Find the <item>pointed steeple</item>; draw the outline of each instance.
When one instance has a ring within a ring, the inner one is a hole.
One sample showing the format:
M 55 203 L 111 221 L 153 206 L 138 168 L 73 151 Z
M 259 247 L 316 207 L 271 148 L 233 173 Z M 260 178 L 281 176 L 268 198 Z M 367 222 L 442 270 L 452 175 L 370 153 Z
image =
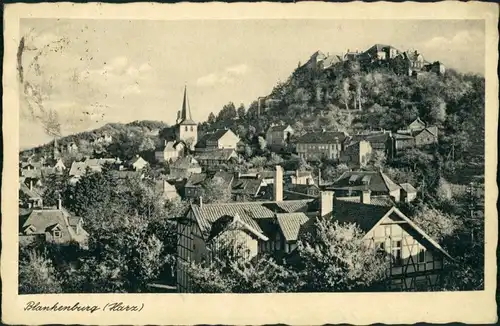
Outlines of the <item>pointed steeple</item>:
M 196 125 L 196 124 L 192 119 L 189 103 L 187 95 L 187 86 L 185 86 L 183 100 L 182 107 L 180 115 L 180 120 L 179 124 L 184 125 Z

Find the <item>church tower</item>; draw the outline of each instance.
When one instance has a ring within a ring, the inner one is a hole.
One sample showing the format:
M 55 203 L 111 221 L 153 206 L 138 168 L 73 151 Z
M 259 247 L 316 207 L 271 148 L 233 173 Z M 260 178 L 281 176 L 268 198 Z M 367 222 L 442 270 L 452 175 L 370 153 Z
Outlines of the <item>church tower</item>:
M 197 142 L 197 124 L 192 120 L 191 113 L 187 96 L 187 89 L 185 86 L 182 107 L 181 111 L 178 112 L 176 124 L 176 129 L 177 141 L 182 141 L 188 145 L 192 151 Z

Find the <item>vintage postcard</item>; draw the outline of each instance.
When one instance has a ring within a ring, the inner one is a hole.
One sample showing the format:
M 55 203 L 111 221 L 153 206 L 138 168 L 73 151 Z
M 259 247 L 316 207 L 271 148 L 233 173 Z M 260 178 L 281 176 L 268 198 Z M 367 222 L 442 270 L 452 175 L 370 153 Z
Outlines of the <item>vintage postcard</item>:
M 18 4 L 5 6 L 4 109 L 3 113 L 4 161 L 2 196 L 2 315 L 6 324 L 257 324 L 280 323 L 293 325 L 335 323 L 494 323 L 496 319 L 497 188 L 496 183 L 498 100 L 497 60 L 498 12 L 494 4 L 445 2 L 429 4 L 406 3 L 188 4 Z

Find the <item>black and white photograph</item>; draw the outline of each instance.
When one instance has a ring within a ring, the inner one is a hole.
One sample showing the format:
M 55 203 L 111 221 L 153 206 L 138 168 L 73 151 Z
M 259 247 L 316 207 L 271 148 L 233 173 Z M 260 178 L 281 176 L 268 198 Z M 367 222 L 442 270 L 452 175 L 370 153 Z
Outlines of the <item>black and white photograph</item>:
M 490 217 L 485 212 L 486 82 L 486 34 L 484 19 L 399 19 L 396 15 L 391 19 L 214 19 L 166 20 L 83 18 L 21 18 L 15 52 L 19 108 L 18 187 L 18 294 L 233 294 L 330 293 L 475 292 L 485 290 L 485 220 Z

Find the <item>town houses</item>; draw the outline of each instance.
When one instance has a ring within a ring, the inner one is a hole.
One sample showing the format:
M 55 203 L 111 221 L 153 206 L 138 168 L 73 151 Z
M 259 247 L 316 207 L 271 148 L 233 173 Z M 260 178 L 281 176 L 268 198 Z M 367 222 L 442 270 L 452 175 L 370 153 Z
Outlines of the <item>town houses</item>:
M 89 177 L 101 176 L 108 171 L 113 185 L 139 184 L 138 191 L 129 193 L 149 196 L 146 206 L 131 209 L 133 217 L 150 213 L 152 202 L 161 202 L 166 221 L 175 223 L 175 232 L 168 233 L 170 249 L 174 248 L 171 267 L 175 276 L 175 287 L 178 292 L 193 292 L 193 279 L 185 263 L 200 263 L 218 261 L 222 247 L 234 241 L 245 249 L 247 262 L 265 255 L 291 266 L 300 256 L 300 240 L 309 235 L 317 221 L 326 219 L 342 226 L 353 225 L 362 233 L 362 248 L 389 258 L 384 266 L 387 277 L 385 290 L 404 290 L 437 289 L 442 285 L 445 263 L 453 259 L 437 240 L 412 220 L 408 207 L 421 203 L 425 199 L 420 181 L 383 169 L 383 163 L 414 149 L 427 153 L 434 151 L 439 143 L 439 128 L 414 114 L 408 116 L 393 130 L 365 130 L 353 128 L 315 128 L 324 124 L 302 128 L 286 119 L 262 120 L 252 132 L 244 130 L 247 126 L 217 123 L 198 123 L 192 115 L 187 90 L 184 86 L 181 104 L 173 126 L 145 133 L 146 139 L 130 140 L 132 151 L 119 151 L 116 157 L 106 152 L 106 146 L 121 146 L 119 135 L 105 133 L 93 136 L 91 141 L 79 141 L 73 138 L 62 147 L 55 137 L 50 155 L 22 160 L 19 165 L 19 240 L 24 245 L 35 241 L 60 245 L 77 244 L 84 251 L 92 235 L 85 230 L 86 216 L 79 216 L 64 207 L 60 197 L 55 205 L 52 197 L 60 190 L 51 192 L 50 186 L 63 182 L 66 190 L 73 191 Z M 329 69 L 346 62 L 356 62 L 365 67 L 379 66 L 392 67 L 402 74 L 419 77 L 423 73 L 445 74 L 445 67 L 439 62 L 429 63 L 418 51 L 401 51 L 389 45 L 375 44 L 364 52 L 347 50 L 343 55 L 333 55 L 316 52 L 303 67 Z M 99 154 L 75 157 L 84 146 L 99 148 Z M 234 117 L 235 124 L 244 120 Z

